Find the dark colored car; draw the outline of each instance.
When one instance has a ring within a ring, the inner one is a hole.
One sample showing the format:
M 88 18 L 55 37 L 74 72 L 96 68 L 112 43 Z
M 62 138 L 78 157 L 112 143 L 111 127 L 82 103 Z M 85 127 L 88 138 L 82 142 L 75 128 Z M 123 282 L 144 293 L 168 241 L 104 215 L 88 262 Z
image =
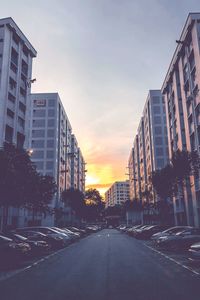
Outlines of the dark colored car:
M 75 228 L 77 227 L 68 227 L 66 228 L 72 231 L 72 232 L 79 233 L 81 236 L 82 237 L 86 235 L 86 233 L 87 235 L 86 230 Z
M 192 228 L 191 226 L 173 226 L 175 227 L 171 227 L 163 231 L 159 232 L 156 233 L 152 235 L 151 239 L 156 242 L 160 237 L 171 236 L 169 235 L 174 235 L 184 230 L 186 230 Z
M 22 235 L 27 238 L 33 241 L 44 241 L 48 243 L 50 245 L 51 249 L 58 249 L 62 247 L 63 245 L 63 240 L 59 238 L 53 237 L 54 236 L 44 234 L 40 232 L 39 232 L 29 230 L 21 232 Z
M 7 237 L 0 235 L 0 265 L 3 266 L 11 265 L 15 264 L 19 262 L 30 254 L 31 249 L 30 245 L 24 242 L 16 242 L 13 240 Z
M 63 247 L 69 244 L 70 243 L 70 239 L 67 235 L 60 233 L 57 231 L 49 227 L 45 227 L 36 226 L 32 227 L 29 227 L 19 228 L 15 230 L 19 233 L 22 233 L 24 231 L 33 231 L 40 232 L 48 236 L 50 236 L 56 239 L 61 241 L 62 239 L 62 245 Z
M 35 240 L 31 239 L 31 237 L 28 238 L 23 236 L 16 233 L 15 233 L 9 232 L 11 233 L 7 233 L 6 236 L 7 237 L 11 238 L 12 240 L 18 243 L 22 242 L 26 243 L 30 245 L 31 249 L 30 255 L 38 255 L 48 253 L 46 252 L 50 250 L 50 248 L 49 244 L 45 241 L 41 240 Z
M 192 228 L 180 232 L 174 235 L 170 236 L 166 236 L 162 238 L 160 238 L 158 243 L 159 247 L 162 247 L 166 249 L 173 250 L 184 250 L 188 249 L 191 245 L 195 243 L 200 242 L 200 229 L 198 228 Z
M 138 230 L 135 236 L 136 238 L 141 239 L 150 239 L 152 235 L 158 232 L 165 230 L 167 228 L 166 226 L 156 225 L 151 225 L 153 226 L 146 227 L 141 230 Z
M 196 243 L 190 246 L 189 251 L 188 249 L 189 259 L 191 260 L 195 262 L 196 262 L 200 263 L 200 242 L 199 242 L 197 243 Z

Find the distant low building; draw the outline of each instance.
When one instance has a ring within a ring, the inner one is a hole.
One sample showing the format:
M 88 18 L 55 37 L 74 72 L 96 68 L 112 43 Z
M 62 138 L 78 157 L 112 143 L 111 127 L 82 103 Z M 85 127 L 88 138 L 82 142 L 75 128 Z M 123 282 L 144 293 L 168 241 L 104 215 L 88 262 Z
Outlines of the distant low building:
M 111 207 L 116 205 L 120 205 L 123 203 L 124 203 L 129 200 L 129 182 L 128 180 L 126 181 L 118 181 L 112 184 L 112 186 L 106 191 L 105 195 L 105 199 L 106 207 Z

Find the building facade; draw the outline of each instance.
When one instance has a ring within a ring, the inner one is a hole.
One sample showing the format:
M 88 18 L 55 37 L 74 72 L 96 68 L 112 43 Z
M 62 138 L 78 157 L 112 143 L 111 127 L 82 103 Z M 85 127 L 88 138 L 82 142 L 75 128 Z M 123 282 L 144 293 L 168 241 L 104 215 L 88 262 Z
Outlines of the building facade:
M 83 169 L 79 170 L 78 159 L 78 144 L 76 139 L 72 132 L 72 128 L 58 93 L 35 93 L 31 95 L 31 102 L 29 120 L 30 120 L 29 127 L 29 146 L 33 151 L 32 160 L 35 164 L 38 172 L 44 175 L 49 175 L 54 178 L 58 188 L 58 190 L 51 204 L 51 208 L 60 208 L 64 206 L 61 200 L 62 191 L 70 188 L 79 189 L 84 192 L 85 185 L 78 185 L 78 177 L 84 178 Z M 49 215 L 49 219 L 42 219 L 42 224 L 47 224 L 54 223 L 53 217 Z M 82 155 L 80 161 L 84 160 Z
M 32 75 L 32 60 L 36 57 L 37 53 L 34 48 L 12 18 L 0 19 L 0 147 L 2 147 L 5 142 L 11 143 L 20 148 L 27 148 L 28 112 L 30 101 L 30 95 Z M 27 211 L 20 208 L 9 207 L 8 212 L 8 218 L 7 222 L 8 226 L 23 226 L 28 218 Z M 0 207 L 0 226 L 3 227 L 3 209 Z
M 170 159 L 174 153 L 178 150 L 196 151 L 200 155 L 200 94 L 199 90 L 200 84 L 200 13 L 190 13 L 187 19 L 182 32 L 169 67 L 162 87 L 162 93 L 165 101 L 166 109 L 168 135 L 169 153 Z M 174 197 L 173 201 L 175 216 L 175 222 L 177 225 L 184 224 L 200 226 L 200 185 L 199 176 L 195 178 L 192 175 L 189 180 L 187 180 L 185 187 L 179 187 L 179 193 L 177 197 Z
M 4 142 L 12 143 L 21 148 L 25 146 L 26 148 L 27 124 L 27 112 L 29 103 L 32 74 L 32 60 L 38 54 L 26 37 L 19 28 L 12 18 L 6 18 L 4 19 L 0 19 L 0 147 L 2 147 Z
M 105 195 L 105 199 L 106 207 L 111 207 L 116 205 L 120 205 L 124 203 L 130 199 L 129 194 L 129 182 L 128 180 L 126 181 L 118 181 L 114 183 L 113 184 L 106 192 Z
M 150 90 L 146 101 L 144 107 L 142 116 L 138 127 L 137 134 L 134 140 L 132 153 L 129 159 L 129 174 L 130 190 L 131 200 L 135 199 L 142 202 L 144 198 L 148 197 L 148 201 L 154 202 L 156 199 L 155 193 L 152 188 L 151 179 L 151 175 L 153 171 L 160 169 L 167 165 L 169 161 L 168 144 L 166 124 L 166 117 L 165 106 L 163 100 L 162 95 L 160 90 Z

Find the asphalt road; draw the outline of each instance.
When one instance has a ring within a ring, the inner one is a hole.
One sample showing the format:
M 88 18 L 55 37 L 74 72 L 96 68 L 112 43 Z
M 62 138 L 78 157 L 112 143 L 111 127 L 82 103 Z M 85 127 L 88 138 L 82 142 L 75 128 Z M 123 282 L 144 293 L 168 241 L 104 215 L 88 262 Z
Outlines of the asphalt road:
M 148 248 L 143 243 L 113 229 L 106 229 L 84 239 L 79 242 L 70 246 L 63 251 L 32 267 L 6 280 L 0 282 L 0 299 L 3 300 L 130 300 L 200 300 L 200 277 L 185 269 Z

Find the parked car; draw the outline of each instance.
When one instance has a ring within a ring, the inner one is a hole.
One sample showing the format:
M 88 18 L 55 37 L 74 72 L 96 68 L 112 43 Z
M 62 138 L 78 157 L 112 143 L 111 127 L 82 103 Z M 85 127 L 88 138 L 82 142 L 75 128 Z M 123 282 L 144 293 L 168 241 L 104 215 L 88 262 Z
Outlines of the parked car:
M 151 225 L 153 226 L 148 226 L 140 230 L 141 229 L 136 230 L 136 233 L 135 237 L 139 239 L 150 239 L 152 235 L 163 230 L 167 228 L 166 226 L 158 225 Z
M 87 233 L 93 233 L 98 231 L 99 229 L 97 226 L 93 225 L 89 225 L 85 227 Z
M 31 249 L 30 245 L 24 242 L 16 242 L 9 238 L 4 236 L 0 235 L 0 266 L 3 266 L 12 265 L 17 263 L 26 257 L 30 253 Z
M 23 236 L 16 233 L 10 232 L 11 233 L 6 233 L 6 237 L 10 238 L 14 241 L 18 243 L 28 243 L 26 244 L 30 245 L 31 249 L 30 255 L 38 255 L 48 253 L 46 252 L 50 250 L 50 248 L 49 244 L 45 241 L 39 240 L 32 240 L 29 236 L 29 238 Z
M 191 226 L 174 226 L 176 227 L 171 227 L 163 231 L 159 232 L 156 233 L 152 235 L 151 239 L 155 241 L 156 240 L 161 237 L 172 235 L 173 235 L 184 230 L 192 228 Z
M 75 227 L 68 227 L 66 228 L 72 231 L 72 232 L 79 233 L 81 237 L 85 236 L 87 234 L 86 231 L 87 230 L 77 228 Z
M 65 228 L 60 229 L 60 228 L 55 227 L 51 227 L 54 229 L 61 233 L 62 233 L 66 234 L 70 237 L 71 241 L 76 241 L 80 238 L 80 234 L 76 233 L 73 232 Z
M 198 228 L 192 228 L 190 229 L 184 230 L 174 235 L 162 237 L 159 238 L 157 243 L 159 247 L 164 247 L 165 249 L 174 250 L 184 250 L 188 249 L 191 245 L 197 242 L 200 242 L 200 229 Z
M 135 237 L 140 234 L 140 231 L 141 233 L 143 229 L 144 231 L 144 229 L 149 227 L 152 225 L 143 225 L 141 226 L 136 228 L 131 231 L 131 236 Z
M 200 242 L 199 242 L 197 243 L 196 243 L 190 246 L 189 251 L 188 249 L 189 259 L 195 262 L 199 262 L 200 264 Z
M 46 241 L 51 247 L 51 249 L 58 249 L 63 247 L 63 238 L 58 237 L 50 234 L 46 234 L 39 232 L 30 230 L 26 230 L 26 227 L 23 231 L 19 230 L 20 234 L 21 234 L 25 237 L 34 241 L 39 241 L 37 240 Z M 15 231 L 18 232 L 18 230 Z
M 62 233 L 59 232 L 49 227 L 33 226 L 35 227 L 30 227 L 20 228 L 16 230 L 19 232 L 23 232 L 24 230 L 27 231 L 27 230 L 39 232 L 43 233 L 49 236 L 49 235 L 53 237 L 58 239 L 62 239 L 63 245 L 64 246 L 66 246 L 70 244 L 71 240 L 66 234 Z
M 135 230 L 140 228 L 144 226 L 143 224 L 139 224 L 141 225 L 136 225 L 132 227 L 127 229 L 126 232 L 128 235 L 132 235 L 132 232 Z

